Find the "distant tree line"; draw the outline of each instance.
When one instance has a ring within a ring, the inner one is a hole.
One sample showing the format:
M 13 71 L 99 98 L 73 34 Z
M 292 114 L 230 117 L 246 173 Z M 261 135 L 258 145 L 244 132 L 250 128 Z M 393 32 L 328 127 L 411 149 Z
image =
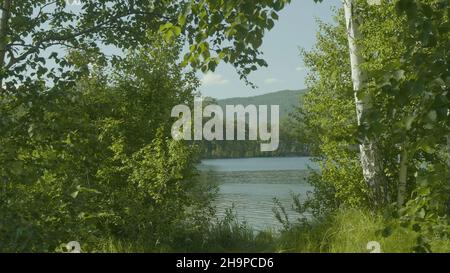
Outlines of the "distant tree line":
M 278 149 L 272 152 L 261 152 L 261 144 L 264 141 L 258 140 L 249 140 L 248 127 L 249 129 L 248 123 L 246 123 L 246 140 L 218 140 L 208 141 L 204 140 L 197 143 L 200 148 L 201 157 L 206 159 L 223 158 L 261 157 L 297 156 L 307 156 L 310 154 L 309 149 L 309 145 L 299 141 L 298 134 L 299 136 L 298 127 L 293 126 L 290 118 L 286 118 L 280 122 L 279 143 Z M 236 121 L 235 122 L 235 128 L 237 128 Z

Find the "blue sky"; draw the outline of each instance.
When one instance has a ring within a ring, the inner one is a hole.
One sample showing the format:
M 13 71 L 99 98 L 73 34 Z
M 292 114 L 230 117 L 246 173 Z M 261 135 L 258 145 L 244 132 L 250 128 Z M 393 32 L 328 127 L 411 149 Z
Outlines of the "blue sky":
M 259 87 L 258 89 L 253 89 L 248 86 L 241 80 L 232 66 L 228 64 L 220 64 L 214 73 L 200 74 L 199 76 L 202 80 L 201 92 L 203 96 L 209 96 L 217 98 L 242 97 L 254 96 L 281 90 L 289 89 L 294 90 L 305 88 L 304 80 L 307 71 L 303 67 L 301 58 L 299 55 L 299 48 L 311 49 L 314 45 L 317 28 L 315 17 L 327 22 L 332 22 L 333 13 L 332 6 L 341 6 L 341 0 L 324 0 L 324 2 L 316 4 L 311 0 L 293 0 L 293 3 L 287 7 L 280 13 L 280 17 L 274 28 L 270 32 L 266 33 L 262 49 L 264 53 L 264 58 L 267 62 L 269 66 L 266 68 L 261 68 L 250 75 L 249 79 Z

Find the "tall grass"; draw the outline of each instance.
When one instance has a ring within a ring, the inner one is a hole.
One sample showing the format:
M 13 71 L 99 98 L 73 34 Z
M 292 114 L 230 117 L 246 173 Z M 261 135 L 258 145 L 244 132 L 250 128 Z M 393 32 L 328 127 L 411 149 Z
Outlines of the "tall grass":
M 385 228 L 385 220 L 381 215 L 352 209 L 341 210 L 326 217 L 299 224 L 293 224 L 278 233 L 271 230 L 256 232 L 244 222 L 240 222 L 232 210 L 227 211 L 225 217 L 212 222 L 204 229 L 194 232 L 190 230 L 181 231 L 177 240 L 173 241 L 171 245 L 151 245 L 147 242 L 143 241 L 126 242 L 119 240 L 110 239 L 99 245 L 98 252 L 257 252 L 344 253 L 366 253 L 371 251 L 367 249 L 367 244 L 372 241 L 379 242 L 382 252 L 391 253 L 409 253 L 413 251 L 418 233 L 408 229 L 399 228 L 393 229 L 389 236 L 382 235 Z M 429 242 L 433 252 L 450 253 L 450 241 L 436 237 L 431 237 Z
M 185 227 L 180 229 L 177 234 L 170 243 L 153 245 L 143 239 L 131 242 L 118 239 L 110 238 L 97 245 L 96 252 L 111 252 L 115 253 L 120 252 L 129 253 L 140 252 L 215 252 L 228 253 L 257 252 L 273 252 L 275 248 L 275 235 L 271 230 L 266 231 L 256 232 L 244 221 L 239 221 L 237 216 L 233 208 L 227 210 L 223 218 L 217 218 L 209 223 L 205 223 L 206 226 L 199 228 Z
M 418 233 L 408 229 L 400 228 L 394 229 L 389 236 L 384 235 L 385 223 L 382 216 L 368 212 L 353 210 L 341 210 L 325 218 L 316 220 L 309 224 L 295 225 L 289 229 L 282 232 L 277 241 L 276 250 L 280 252 L 304 252 L 337 253 L 361 253 L 370 252 L 367 248 L 367 244 L 372 241 L 376 241 L 380 244 L 382 252 L 393 253 L 408 253 L 413 251 Z M 430 244 L 433 252 L 450 252 L 450 241 L 432 236 L 430 239 Z

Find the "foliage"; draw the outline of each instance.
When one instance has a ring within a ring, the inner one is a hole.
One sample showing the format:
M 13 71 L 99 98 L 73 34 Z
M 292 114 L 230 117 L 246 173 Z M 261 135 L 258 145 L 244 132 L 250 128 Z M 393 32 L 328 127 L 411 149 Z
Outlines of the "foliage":
M 166 43 L 129 55 L 126 61 L 109 76 L 102 73 L 101 66 L 96 72 L 86 76 L 73 88 L 61 89 L 59 85 L 49 89 L 39 83 L 19 86 L 19 92 L 2 92 L 0 108 L 2 125 L 0 141 L 1 180 L 0 205 L 0 251 L 54 251 L 60 244 L 75 240 L 80 242 L 85 251 L 93 250 L 104 238 L 118 238 L 131 241 L 141 239 L 151 244 L 169 244 L 178 226 L 191 224 L 210 215 L 212 211 L 209 206 L 209 190 L 196 182 L 194 165 L 195 150 L 183 143 L 169 140 L 171 119 L 170 112 L 173 105 L 191 102 L 198 83 L 193 74 L 182 74 L 180 66 L 176 64 L 179 49 L 168 50 Z
M 440 183 L 432 185 L 428 184 L 427 180 L 423 180 L 413 192 L 412 197 L 400 211 L 388 210 L 388 215 L 384 230 L 387 237 L 391 236 L 391 230 L 414 231 L 413 235 L 414 244 L 411 250 L 415 252 L 432 252 L 436 251 L 433 247 L 433 240 L 438 239 L 444 241 L 449 241 L 450 231 L 450 225 L 447 214 L 446 207 L 442 205 L 446 203 L 446 194 L 448 190 L 448 186 L 444 183 Z
M 383 2 L 383 8 L 368 5 L 361 1 L 358 14 L 364 39 L 358 42 L 361 46 L 364 59 L 364 68 L 368 75 L 367 85 L 361 96 L 372 97 L 372 106 L 361 126 L 357 127 L 354 117 L 354 99 L 351 87 L 347 44 L 342 13 L 338 13 L 338 26 L 322 25 L 315 51 L 303 53 L 306 64 L 311 70 L 308 82 L 311 91 L 304 97 L 305 103 L 298 116 L 299 120 L 308 131 L 305 138 L 313 144 L 319 160 L 322 165 L 322 173 L 311 180 L 317 188 L 317 196 L 324 205 L 331 197 L 337 201 L 329 203 L 338 206 L 369 207 L 367 193 L 362 182 L 357 146 L 364 135 L 375 135 L 380 141 L 387 180 L 388 197 L 391 202 L 396 201 L 399 172 L 398 157 L 405 148 L 409 154 L 406 197 L 410 196 L 418 180 L 418 176 L 423 177 L 435 178 L 442 181 L 449 174 L 444 165 L 446 158 L 444 151 L 447 128 L 445 123 L 448 104 L 444 104 L 446 92 L 445 86 L 434 86 L 435 80 L 417 80 L 426 75 L 419 74 L 418 69 L 407 60 L 411 60 L 411 52 L 422 50 L 431 53 L 436 51 L 435 59 L 439 66 L 442 59 L 442 47 L 448 39 L 437 40 L 434 46 L 413 45 L 409 37 L 416 37 L 418 33 L 411 33 L 406 17 L 401 14 L 394 15 L 398 6 L 394 3 Z M 443 65 L 436 68 L 439 73 L 447 73 Z M 434 130 L 433 137 L 430 137 L 430 130 Z M 447 18 L 442 13 L 445 23 Z M 432 9 L 437 11 L 437 6 Z
M 261 67 L 268 66 L 262 57 L 260 49 L 265 32 L 272 29 L 279 17 L 278 13 L 289 4 L 291 0 L 242 1 L 238 0 L 191 0 L 183 9 L 176 23 L 169 22 L 159 28 L 164 35 L 169 40 L 181 35 L 186 38 L 189 44 L 189 51 L 184 57 L 184 65 L 190 64 L 194 69 L 200 69 L 204 72 L 213 71 L 221 61 L 232 64 L 236 68 L 240 78 L 245 80 L 247 84 L 254 85 L 247 80 L 247 75 Z M 322 0 L 313 0 L 318 3 Z
M 307 202 L 315 214 L 325 213 L 340 206 L 361 207 L 369 206 L 366 186 L 364 182 L 358 156 L 358 142 L 355 138 L 357 131 L 354 102 L 350 72 L 349 56 L 344 22 L 341 11 L 336 18 L 339 23 L 336 27 L 327 24 L 319 23 L 320 30 L 317 35 L 316 49 L 309 52 L 303 52 L 304 62 L 310 71 L 307 81 L 309 91 L 302 97 L 303 105 L 299 110 L 297 117 L 299 124 L 304 130 L 302 139 L 311 145 L 313 154 L 320 166 L 320 173 L 310 177 L 310 184 L 314 186 L 314 196 Z
M 56 83 L 62 80 L 74 79 L 73 76 L 82 76 L 73 70 L 73 64 L 60 49 L 75 50 L 82 50 L 88 55 L 93 55 L 106 61 L 107 57 L 105 50 L 106 46 L 117 49 L 113 60 L 119 60 L 120 50 L 135 49 L 150 42 L 145 34 L 149 30 L 157 30 L 159 26 L 168 20 L 174 21 L 178 16 L 178 11 L 184 3 L 177 1 L 148 1 L 144 0 L 130 1 L 110 1 L 106 0 L 92 1 L 81 1 L 83 5 L 69 5 L 69 1 L 37 0 L 18 1 L 4 0 L 12 6 L 6 11 L 9 15 L 10 19 L 5 32 L 0 34 L 1 41 L 5 43 L 6 53 L 5 63 L 1 62 L 2 70 L 0 79 L 6 79 L 5 84 L 10 90 L 17 84 L 46 78 Z
M 218 0 L 150 1 L 83 1 L 81 7 L 68 7 L 66 1 L 4 1 L 0 38 L 0 251 L 64 251 L 64 243 L 74 240 L 81 242 L 84 251 L 263 251 L 364 252 L 368 241 L 378 240 L 385 252 L 449 252 L 449 171 L 450 155 L 446 147 L 446 137 L 450 140 L 449 76 L 448 54 L 450 18 L 449 0 L 381 1 L 381 5 L 370 5 L 364 0 L 355 0 L 354 18 L 360 22 L 362 39 L 358 41 L 364 61 L 362 67 L 368 76 L 358 98 L 371 103 L 359 127 L 356 121 L 349 60 L 348 43 L 342 12 L 337 11 L 337 26 L 320 23 L 316 49 L 302 54 L 310 72 L 307 83 L 309 91 L 302 99 L 296 131 L 290 122 L 284 126 L 287 145 L 281 147 L 281 151 L 292 150 L 294 136 L 307 142 L 306 147 L 314 153 L 321 169 L 308 179 L 315 190 L 304 203 L 294 196 L 294 208 L 301 213 L 312 212 L 315 219 L 294 224 L 283 218 L 284 210 L 279 205 L 274 214 L 285 226 L 280 238 L 269 232 L 256 233 L 244 223 L 239 223 L 230 210 L 223 220 L 210 221 L 214 211 L 210 202 L 214 195 L 214 186 L 203 184 L 196 178 L 197 147 L 193 144 L 170 140 L 170 109 L 177 104 L 191 104 L 199 83 L 193 73 L 184 73 L 182 67 L 188 64 L 203 71 L 214 70 L 221 61 L 234 65 L 242 79 L 246 80 L 249 73 L 266 64 L 260 50 L 265 32 L 273 28 L 280 12 L 291 0 L 262 1 Z M 364 182 L 357 146 L 367 137 L 378 139 L 382 153 L 387 195 L 391 205 L 377 212 L 370 201 L 369 190 Z M 235 156 L 259 155 L 238 143 L 208 143 L 207 152 L 212 156 L 228 154 Z M 177 39 L 190 45 L 181 65 L 178 61 L 181 46 L 167 43 Z M 104 53 L 107 46 L 117 51 L 111 58 Z M 405 193 L 399 191 L 403 174 L 406 185 Z M 157 31 L 163 33 L 166 43 L 152 34 Z M 394 203 L 402 194 L 407 203 Z M 249 144 L 252 150 L 259 146 L 257 142 Z
M 431 251 L 430 241 L 435 237 L 448 238 L 448 225 L 447 207 L 449 170 L 445 163 L 449 156 L 446 152 L 445 140 L 448 133 L 448 87 L 444 79 L 448 78 L 447 50 L 448 40 L 448 11 L 446 1 L 411 1 L 412 5 L 406 5 L 406 1 L 382 2 L 382 6 L 370 6 L 364 1 L 358 1 L 357 19 L 361 22 L 362 39 L 357 41 L 361 48 L 364 60 L 363 69 L 367 72 L 366 87 L 361 94 L 362 98 L 372 102 L 369 112 L 363 119 L 361 126 L 356 127 L 353 92 L 351 87 L 347 44 L 342 13 L 338 11 L 337 26 L 321 24 L 316 49 L 309 52 L 303 52 L 305 63 L 310 69 L 308 84 L 311 91 L 304 96 L 304 106 L 297 115 L 300 126 L 307 129 L 303 138 L 309 140 L 321 166 L 321 172 L 310 177 L 310 183 L 315 187 L 313 195 L 301 206 L 305 210 L 311 210 L 316 216 L 325 215 L 342 208 L 372 209 L 367 189 L 362 180 L 357 146 L 362 138 L 370 135 L 379 139 L 387 180 L 388 198 L 393 204 L 399 194 L 398 190 L 401 154 L 407 154 L 406 197 L 407 204 L 390 216 L 396 227 L 391 229 L 409 229 L 415 244 L 410 247 L 416 251 Z M 390 219 L 384 223 L 389 226 Z

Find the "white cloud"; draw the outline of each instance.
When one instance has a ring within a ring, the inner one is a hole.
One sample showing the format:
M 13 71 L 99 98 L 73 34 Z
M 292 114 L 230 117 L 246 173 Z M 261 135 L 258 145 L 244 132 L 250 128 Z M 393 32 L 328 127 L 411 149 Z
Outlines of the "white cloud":
M 263 81 L 267 84 L 271 84 L 278 83 L 281 81 L 275 78 L 268 78 Z
M 202 85 L 205 86 L 224 85 L 228 83 L 228 80 L 224 79 L 222 75 L 211 72 L 207 72 L 203 77 L 201 80 Z
M 306 68 L 302 66 L 298 66 L 297 68 L 296 66 L 296 71 L 305 71 L 306 69 Z

